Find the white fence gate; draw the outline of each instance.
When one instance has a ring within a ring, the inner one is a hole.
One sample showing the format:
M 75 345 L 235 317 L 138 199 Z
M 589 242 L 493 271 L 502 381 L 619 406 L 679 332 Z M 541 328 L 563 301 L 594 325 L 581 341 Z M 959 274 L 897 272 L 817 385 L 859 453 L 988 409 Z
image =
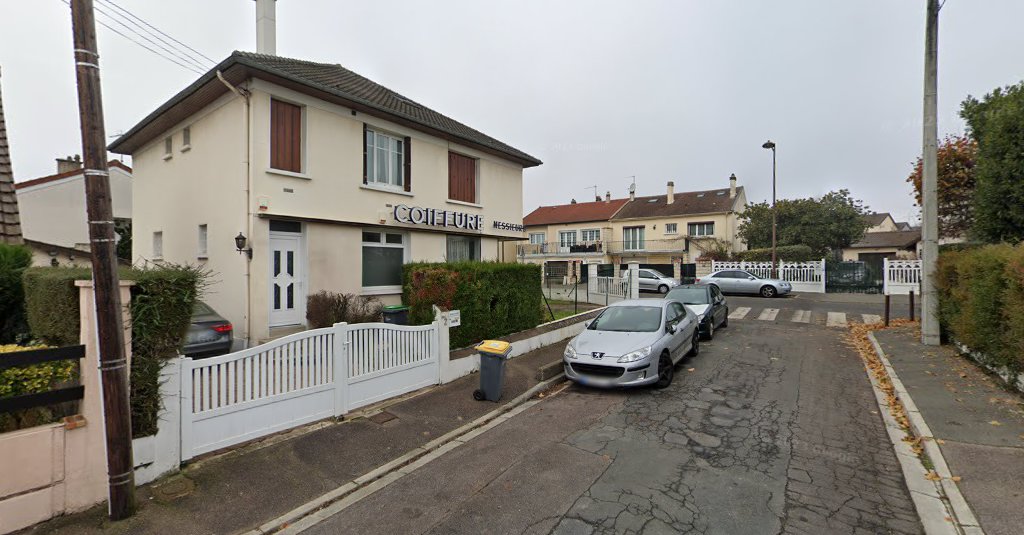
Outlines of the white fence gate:
M 440 379 L 438 334 L 439 326 L 436 322 L 425 326 L 403 326 L 380 323 L 349 325 L 342 323 L 331 327 L 306 331 L 228 355 L 196 360 L 186 357 L 181 358 L 181 460 L 187 460 L 195 456 L 332 416 L 340 416 L 353 409 L 437 383 Z
M 911 292 L 920 295 L 922 260 L 896 260 L 884 259 L 883 267 L 884 275 L 883 291 L 885 295 L 906 295 Z
M 825 259 L 817 261 L 801 262 L 778 262 L 778 278 L 791 283 L 795 292 L 825 293 L 826 280 L 825 273 Z M 712 261 L 712 272 L 728 269 L 735 269 L 748 271 L 752 274 L 761 278 L 771 278 L 772 262 L 726 262 Z

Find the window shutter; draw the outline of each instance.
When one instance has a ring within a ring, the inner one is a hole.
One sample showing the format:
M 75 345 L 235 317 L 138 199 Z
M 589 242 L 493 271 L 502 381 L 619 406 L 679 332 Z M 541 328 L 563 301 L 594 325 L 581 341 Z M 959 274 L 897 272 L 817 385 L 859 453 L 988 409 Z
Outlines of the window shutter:
M 367 149 L 367 138 L 368 128 L 366 123 L 364 123 L 363 128 L 363 183 L 364 185 L 368 183 Z
M 407 192 L 411 192 L 411 137 L 406 136 L 403 143 L 404 153 L 403 155 L 404 159 L 404 190 Z
M 271 99 L 271 151 L 270 158 L 271 168 L 295 172 L 301 172 L 301 132 L 302 110 L 300 106 Z

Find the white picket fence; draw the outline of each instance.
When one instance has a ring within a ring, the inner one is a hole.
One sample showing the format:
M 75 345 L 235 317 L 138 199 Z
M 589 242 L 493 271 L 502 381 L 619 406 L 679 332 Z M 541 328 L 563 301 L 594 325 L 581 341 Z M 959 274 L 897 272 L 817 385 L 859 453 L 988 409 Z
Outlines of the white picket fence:
M 342 323 L 331 327 L 305 331 L 236 353 L 205 359 L 181 358 L 181 460 L 326 418 L 340 416 L 351 410 L 439 382 L 439 324 L 435 322 L 424 326 L 404 326 L 381 323 L 350 325 Z
M 638 272 L 639 264 L 630 263 L 627 270 L 621 273 L 619 277 L 597 276 L 598 265 L 594 264 L 588 265 L 587 299 L 590 303 L 607 305 L 622 300 L 639 298 L 639 277 Z
M 791 283 L 795 292 L 825 293 L 826 280 L 825 273 L 825 261 L 823 259 L 818 261 L 800 262 L 779 262 L 777 269 L 777 278 Z M 772 278 L 772 262 L 754 262 L 712 261 L 712 272 L 731 269 L 747 271 L 760 278 Z
M 919 295 L 922 275 L 922 260 L 895 260 L 885 259 L 883 265 L 884 276 L 883 291 L 885 295 L 906 295 L 912 292 Z

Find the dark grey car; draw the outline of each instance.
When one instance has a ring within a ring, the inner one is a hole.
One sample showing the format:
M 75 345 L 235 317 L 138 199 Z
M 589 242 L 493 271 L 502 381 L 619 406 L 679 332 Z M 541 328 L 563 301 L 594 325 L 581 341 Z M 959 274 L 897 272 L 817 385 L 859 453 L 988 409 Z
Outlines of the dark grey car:
M 193 311 L 192 322 L 187 332 L 182 354 L 194 358 L 212 357 L 230 352 L 232 341 L 233 328 L 232 324 L 203 302 L 197 301 Z

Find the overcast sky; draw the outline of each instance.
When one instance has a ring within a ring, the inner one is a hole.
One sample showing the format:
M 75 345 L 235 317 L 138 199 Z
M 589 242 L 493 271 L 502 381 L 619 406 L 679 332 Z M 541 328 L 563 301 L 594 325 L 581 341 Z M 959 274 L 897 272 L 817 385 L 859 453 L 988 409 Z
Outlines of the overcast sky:
M 771 198 L 771 157 L 760 145 L 769 137 L 778 144 L 779 198 L 817 195 L 845 187 L 875 210 L 892 212 L 899 221 L 917 216 L 905 178 L 921 148 L 921 110 L 925 0 L 635 1 L 502 0 L 353 2 L 321 0 L 278 1 L 278 55 L 341 64 L 411 98 L 542 159 L 545 165 L 524 172 L 524 209 L 591 198 L 594 186 L 622 198 L 635 175 L 639 195 L 664 193 L 666 180 L 674 180 L 678 191 L 725 187 L 734 172 L 753 202 Z M 16 180 L 20 181 L 54 173 L 54 157 L 80 152 L 69 9 L 61 0 L 0 0 L 0 78 Z M 940 23 L 939 136 L 964 130 L 956 111 L 966 94 L 978 95 L 1024 78 L 1024 3 L 1019 0 L 947 0 Z M 99 33 L 107 133 L 113 135 L 130 127 L 198 77 L 102 27 Z M 250 0 L 112 0 L 158 28 L 219 62 L 233 50 L 255 50 L 254 2 Z

